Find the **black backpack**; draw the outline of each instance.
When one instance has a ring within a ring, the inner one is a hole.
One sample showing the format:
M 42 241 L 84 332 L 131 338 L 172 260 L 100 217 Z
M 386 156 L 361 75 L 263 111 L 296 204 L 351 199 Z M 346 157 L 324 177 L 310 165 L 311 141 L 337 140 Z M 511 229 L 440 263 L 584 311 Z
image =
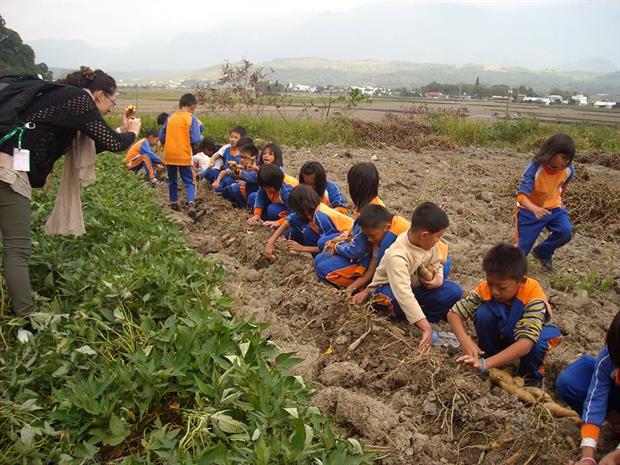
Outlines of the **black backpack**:
M 20 113 L 37 97 L 46 92 L 60 88 L 62 85 L 42 80 L 36 76 L 28 75 L 12 75 L 0 77 L 0 139 L 15 128 L 24 126 L 27 122 L 22 120 Z

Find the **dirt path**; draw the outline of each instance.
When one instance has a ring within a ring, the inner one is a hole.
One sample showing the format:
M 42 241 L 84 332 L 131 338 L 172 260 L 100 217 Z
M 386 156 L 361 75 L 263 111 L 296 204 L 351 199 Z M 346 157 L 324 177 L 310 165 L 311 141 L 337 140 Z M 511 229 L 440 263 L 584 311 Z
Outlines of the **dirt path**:
M 207 258 L 223 265 L 229 272 L 225 291 L 233 298 L 237 315 L 270 323 L 264 334 L 286 350 L 296 350 L 304 362 L 295 369 L 318 389 L 313 402 L 325 412 L 336 416 L 345 434 L 359 436 L 366 446 L 377 447 L 383 464 L 563 464 L 576 453 L 571 450 L 578 441 L 578 427 L 565 420 L 556 420 L 540 408 L 529 408 L 477 376 L 457 367 L 454 349 L 434 348 L 430 355 L 419 355 L 415 349 L 420 334 L 406 325 L 388 322 L 383 315 L 346 304 L 343 294 L 315 279 L 310 258 L 281 250 L 274 264 L 259 257 L 269 233 L 266 229 L 247 226 L 245 212 L 232 208 L 226 201 L 209 192 L 200 201 L 207 214 L 195 225 L 186 216 L 169 210 L 170 215 L 179 220 L 190 244 Z M 329 177 L 346 190 L 345 176 L 349 166 L 375 157 L 381 176 L 380 195 L 391 210 L 408 218 L 418 202 L 430 199 L 445 208 L 453 222 L 446 236 L 454 262 L 451 277 L 470 290 L 482 277 L 480 266 L 485 251 L 497 241 L 512 241 L 511 215 L 514 204 L 512 185 L 526 164 L 530 155 L 492 150 L 470 148 L 448 153 L 437 151 L 415 153 L 392 150 L 349 150 L 328 146 L 316 151 L 284 148 L 287 171 L 294 176 L 303 162 L 314 158 L 325 165 Z M 563 344 L 549 355 L 547 388 L 551 390 L 558 371 L 581 352 L 597 353 L 602 344 L 606 328 L 620 306 L 620 246 L 597 237 L 599 229 L 579 230 L 571 243 L 557 254 L 558 273 L 548 276 L 533 262 L 530 274 L 541 281 L 555 308 L 555 322 L 566 335 Z M 574 290 L 574 277 L 581 273 L 596 272 L 615 279 L 616 287 L 609 292 Z M 589 164 L 588 173 L 613 185 L 620 185 L 620 172 Z M 349 353 L 347 347 L 370 328 L 370 332 L 356 351 Z

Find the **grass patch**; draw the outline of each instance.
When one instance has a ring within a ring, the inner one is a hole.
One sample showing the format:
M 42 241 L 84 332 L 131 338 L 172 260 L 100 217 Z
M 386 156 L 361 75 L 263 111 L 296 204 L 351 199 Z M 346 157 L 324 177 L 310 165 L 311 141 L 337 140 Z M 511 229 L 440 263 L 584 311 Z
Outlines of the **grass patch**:
M 276 116 L 251 116 L 243 113 L 238 116 L 217 116 L 201 113 L 196 114 L 205 125 L 204 135 L 214 138 L 218 143 L 226 143 L 229 129 L 237 125 L 244 126 L 253 137 L 296 147 L 317 147 L 330 144 L 353 148 L 362 147 L 393 146 L 404 149 L 419 149 L 427 147 L 476 146 L 486 146 L 511 149 L 527 152 L 536 151 L 548 137 L 557 132 L 565 132 L 574 139 L 579 151 L 620 152 L 620 131 L 618 127 L 581 124 L 558 124 L 542 123 L 534 119 L 523 118 L 490 122 L 474 120 L 453 112 L 437 111 L 427 111 L 420 115 L 388 113 L 381 122 L 368 122 L 353 118 L 338 116 L 325 120 L 302 118 L 285 120 Z M 143 132 L 147 129 L 157 127 L 154 114 L 141 114 Z M 604 158 L 604 166 L 618 167 L 620 155 L 612 154 L 605 157 L 595 157 L 595 161 Z M 120 115 L 111 115 L 107 120 L 115 127 L 120 124 Z
M 31 262 L 31 278 L 38 295 L 35 319 L 40 328 L 33 343 L 21 345 L 16 342 L 16 330 L 24 321 L 9 314 L 3 297 L 0 319 L 0 464 L 82 464 L 89 463 L 212 464 L 254 463 L 345 464 L 367 463 L 371 457 L 363 452 L 355 440 L 343 441 L 334 435 L 331 424 L 307 403 L 310 391 L 301 378 L 290 375 L 288 368 L 297 362 L 292 354 L 280 353 L 275 345 L 262 339 L 259 325 L 231 319 L 229 301 L 218 288 L 224 276 L 222 268 L 199 258 L 184 242 L 176 225 L 167 219 L 140 178 L 125 171 L 114 155 L 105 154 L 97 159 L 98 183 L 83 190 L 87 235 L 77 238 L 41 235 L 41 228 L 52 208 L 55 189 L 39 190 L 33 202 L 34 252 Z
M 457 145 L 490 146 L 501 148 L 508 148 L 527 152 L 537 150 L 548 137 L 558 132 L 568 133 L 574 140 L 578 150 L 599 150 L 611 152 L 620 152 L 620 131 L 618 127 L 595 125 L 589 125 L 580 123 L 570 124 L 558 124 L 542 123 L 535 119 L 521 118 L 510 120 L 497 120 L 493 122 L 480 121 L 443 113 L 429 113 L 422 118 L 435 134 L 446 137 Z

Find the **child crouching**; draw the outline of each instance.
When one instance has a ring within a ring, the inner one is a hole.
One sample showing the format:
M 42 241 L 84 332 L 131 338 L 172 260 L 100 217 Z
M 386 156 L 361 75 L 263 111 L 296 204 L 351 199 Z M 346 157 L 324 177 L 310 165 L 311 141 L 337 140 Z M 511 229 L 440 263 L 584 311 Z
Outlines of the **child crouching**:
M 457 302 L 448 314 L 448 321 L 461 346 L 464 355 L 456 359 L 460 363 L 481 372 L 494 367 L 500 367 L 520 359 L 518 374 L 534 385 L 541 385 L 544 374 L 544 360 L 548 351 L 560 343 L 562 335 L 559 329 L 549 324 L 552 309 L 543 290 L 537 281 L 527 276 L 527 260 L 520 248 L 507 244 L 497 244 L 487 252 L 482 265 L 486 278 L 469 296 Z M 472 318 L 478 339 L 478 344 L 465 332 L 464 321 Z

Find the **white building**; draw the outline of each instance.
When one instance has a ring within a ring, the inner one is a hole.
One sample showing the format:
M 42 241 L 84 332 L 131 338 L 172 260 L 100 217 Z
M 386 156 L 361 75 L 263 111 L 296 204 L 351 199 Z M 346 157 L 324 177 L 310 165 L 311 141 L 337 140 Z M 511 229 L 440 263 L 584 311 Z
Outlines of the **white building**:
M 595 107 L 600 108 L 612 109 L 615 105 L 615 102 L 603 101 L 596 101 L 594 104 Z
M 573 97 L 572 95 L 571 100 L 579 105 L 586 105 L 588 104 L 588 100 L 587 96 L 580 94 L 574 96 Z

